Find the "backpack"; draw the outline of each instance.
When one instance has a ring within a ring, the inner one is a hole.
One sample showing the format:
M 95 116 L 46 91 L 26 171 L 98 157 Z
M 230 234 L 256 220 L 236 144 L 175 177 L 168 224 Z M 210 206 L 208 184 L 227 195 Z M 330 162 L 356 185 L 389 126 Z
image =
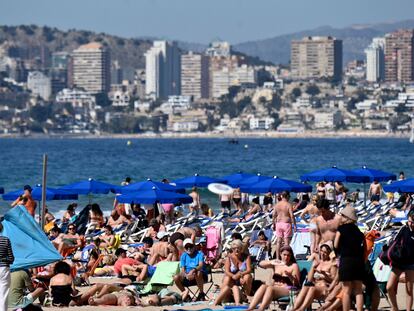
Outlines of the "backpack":
M 391 239 L 389 243 L 383 246 L 383 249 L 379 256 L 380 260 L 386 265 L 393 266 L 399 266 L 403 264 L 404 258 L 403 251 L 404 253 L 404 248 L 402 236 L 402 232 L 405 227 L 404 225 L 399 231 L 396 236 L 392 239 Z

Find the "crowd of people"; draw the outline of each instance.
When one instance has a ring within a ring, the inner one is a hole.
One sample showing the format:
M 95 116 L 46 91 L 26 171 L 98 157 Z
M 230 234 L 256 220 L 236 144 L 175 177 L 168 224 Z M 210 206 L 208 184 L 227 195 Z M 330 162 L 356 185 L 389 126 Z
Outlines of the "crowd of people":
M 65 260 L 39 268 L 9 272 L 9 267 L 14 261 L 10 240 L 0 235 L 0 294 L 3 299 L 0 310 L 6 310 L 7 304 L 11 308 L 27 308 L 37 300 L 57 306 L 102 305 L 133 306 L 150 306 L 171 305 L 184 302 L 209 300 L 216 306 L 230 301 L 236 304 L 249 303 L 248 310 L 266 310 L 273 301 L 283 297 L 290 297 L 291 310 L 305 310 L 311 307 L 315 299 L 321 302 L 319 310 L 378 310 L 380 299 L 380 291 L 368 258 L 373 245 L 367 246 L 366 237 L 357 226 L 357 214 L 351 203 L 353 195 L 347 196 L 348 190 L 340 183 L 318 183 L 315 194 L 301 194 L 292 200 L 288 192 L 266 194 L 262 201 L 257 197 L 250 201 L 237 187 L 232 194 L 219 196 L 222 213 L 221 221 L 228 224 L 248 221 L 261 213 L 267 213 L 271 219 L 271 236 L 267 235 L 265 229 L 259 231 L 256 238 L 250 233 L 233 232 L 228 249 L 217 248 L 215 257 L 208 256 L 212 249 L 207 248 L 205 228 L 198 225 L 184 226 L 173 232 L 168 231 L 168 225 L 174 224 L 180 211 L 172 204 L 147 205 L 115 203 L 110 215 L 107 219 L 98 204 L 91 204 L 86 207 L 87 226 L 81 230 L 79 224 L 80 213 L 76 213 L 77 204 L 70 204 L 58 227 L 55 217 L 48 211 L 45 229 L 52 244 Z M 413 302 L 414 264 L 414 211 L 409 200 L 405 198 L 404 207 L 407 211 L 407 223 L 398 234 L 403 259 L 392 264 L 392 270 L 387 285 L 388 296 L 393 310 L 398 310 L 396 295 L 399 281 L 404 279 L 406 291 L 406 309 L 411 310 Z M 140 295 L 140 288 L 157 272 L 157 266 L 162 262 L 179 262 L 179 269 L 172 279 L 176 291 L 168 287 L 147 296 Z M 293 235 L 297 230 L 297 220 L 307 224 L 310 237 L 309 253 L 306 259 L 310 267 L 305 278 L 290 243 Z M 129 246 L 122 243 L 116 229 L 133 224 L 139 221 L 146 229 L 141 244 Z M 190 192 L 193 202 L 188 206 L 189 212 L 202 218 L 211 218 L 214 214 L 212 209 L 201 200 L 198 190 L 194 187 Z M 219 283 L 219 291 L 214 297 L 206 292 L 206 283 L 211 281 L 211 269 L 218 269 L 224 273 Z M 34 215 L 35 203 L 30 195 L 31 187 L 25 185 L 25 192 L 13 205 L 25 205 L 30 215 Z M 76 287 L 89 283 L 92 276 L 113 276 L 113 283 L 96 283 L 81 293 Z M 379 201 L 382 189 L 377 181 L 370 186 L 371 201 Z M 254 279 L 256 267 L 272 270 L 269 280 Z M 339 202 L 347 202 L 346 206 L 338 213 L 334 207 Z M 196 295 L 191 295 L 190 286 L 196 286 Z M 273 235 L 277 238 L 272 242 Z

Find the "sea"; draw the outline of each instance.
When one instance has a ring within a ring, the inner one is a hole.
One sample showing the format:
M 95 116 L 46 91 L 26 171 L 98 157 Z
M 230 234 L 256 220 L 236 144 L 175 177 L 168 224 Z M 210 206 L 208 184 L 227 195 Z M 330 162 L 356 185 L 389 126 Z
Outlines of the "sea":
M 164 178 L 171 180 L 195 174 L 218 177 L 238 172 L 253 173 L 284 178 L 299 181 L 300 175 L 315 170 L 335 166 L 349 170 L 363 166 L 388 171 L 397 174 L 402 170 L 408 178 L 414 176 L 414 144 L 410 144 L 408 139 L 388 138 L 238 138 L 238 144 L 230 144 L 228 139 L 212 138 L 196 138 L 174 139 L 169 138 L 119 139 L 109 139 L 28 138 L 0 139 L 0 185 L 6 192 L 20 189 L 27 184 L 34 186 L 42 182 L 43 155 L 47 153 L 47 187 L 57 187 L 90 178 L 119 185 L 128 176 L 132 178 L 132 182 L 144 181 L 148 178 L 159 181 Z M 79 209 L 91 200 L 98 203 L 104 211 L 109 211 L 112 207 L 114 194 L 107 195 L 81 196 L 78 202 Z M 211 193 L 206 189 L 201 189 L 201 200 L 219 211 L 219 204 L 217 195 Z M 71 201 L 49 201 L 47 204 L 51 212 L 61 215 Z M 0 199 L 0 216 L 10 208 L 10 203 Z M 363 185 L 348 184 L 351 190 Z

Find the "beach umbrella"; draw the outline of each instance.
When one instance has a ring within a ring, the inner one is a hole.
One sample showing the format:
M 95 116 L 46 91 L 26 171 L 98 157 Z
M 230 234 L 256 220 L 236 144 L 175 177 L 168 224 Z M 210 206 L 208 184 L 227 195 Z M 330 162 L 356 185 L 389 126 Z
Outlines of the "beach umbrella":
M 221 179 L 209 177 L 207 176 L 201 176 L 197 174 L 195 174 L 192 176 L 180 179 L 177 179 L 173 181 L 178 187 L 190 188 L 195 186 L 196 187 L 206 187 L 211 183 L 224 183 L 225 181 Z
M 63 190 L 46 187 L 46 200 L 77 200 L 79 195 L 72 193 Z M 12 191 L 2 195 L 3 200 L 8 201 L 14 201 L 20 196 L 24 194 L 24 190 L 15 190 L 17 191 Z M 38 185 L 32 189 L 31 195 L 34 200 L 39 201 L 42 199 L 42 187 L 39 183 Z
M 313 181 L 317 182 L 321 181 L 330 182 L 351 182 L 360 183 L 369 181 L 369 178 L 362 175 L 353 171 L 349 170 L 340 169 L 335 166 L 331 168 L 318 170 L 299 176 L 302 181 Z
M 190 203 L 194 200 L 189 195 L 176 193 L 175 192 L 158 190 L 154 186 L 154 188 L 150 190 L 146 190 L 133 193 L 123 194 L 116 197 L 117 201 L 121 203 L 131 203 L 129 204 L 136 203 L 146 204 L 163 203 Z
M 4 188 L 2 187 L 0 187 L 0 194 L 4 194 Z
M 391 192 L 410 193 L 414 193 L 414 178 L 409 178 L 411 179 L 407 179 L 399 181 L 394 182 L 388 185 L 385 185 L 383 188 L 385 192 Z
M 247 187 L 251 185 L 256 184 L 265 180 L 272 179 L 272 177 L 268 176 L 261 175 L 260 173 L 257 174 L 251 177 L 244 179 L 242 182 L 241 181 L 239 186 L 243 192 L 242 188 L 244 187 Z
M 239 187 L 242 182 L 248 178 L 256 176 L 257 175 L 253 174 L 239 172 L 234 174 L 228 175 L 221 177 L 227 184 L 233 187 Z
M 89 180 L 85 180 L 70 184 L 59 188 L 60 190 L 64 190 L 69 192 L 72 193 L 84 195 L 97 194 L 107 194 L 110 192 L 116 193 L 117 186 L 107 183 L 98 181 L 91 178 L 87 179 Z
M 352 170 L 352 171 L 357 173 L 369 179 L 367 180 L 371 182 L 375 180 L 379 182 L 383 181 L 396 180 L 396 175 L 391 173 L 385 172 L 384 171 L 367 168 L 366 166 L 361 167 L 363 168 Z
M 171 191 L 176 192 L 180 191 L 185 190 L 183 187 L 179 187 L 166 183 L 158 182 L 150 180 L 152 179 L 148 179 L 145 181 L 130 184 L 126 186 L 120 187 L 117 188 L 117 192 L 124 193 L 128 193 L 147 190 L 151 190 L 154 188 L 158 190 L 167 191 Z
M 252 193 L 265 193 L 269 192 L 274 193 L 279 193 L 283 191 L 296 192 L 312 192 L 312 186 L 310 185 L 304 184 L 294 181 L 284 179 L 274 176 L 273 178 L 264 180 L 255 184 L 248 185 L 246 186 L 242 186 L 241 189 L 243 192 Z

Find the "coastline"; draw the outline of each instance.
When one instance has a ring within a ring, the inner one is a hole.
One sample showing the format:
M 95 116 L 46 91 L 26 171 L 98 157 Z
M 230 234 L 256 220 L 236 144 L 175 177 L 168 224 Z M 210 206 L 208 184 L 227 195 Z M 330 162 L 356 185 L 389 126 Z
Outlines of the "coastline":
M 103 133 L 94 135 L 92 134 L 49 134 L 35 133 L 27 135 L 21 134 L 0 134 L 0 139 L 22 139 L 26 138 L 31 139 L 43 139 L 47 138 L 56 139 L 147 139 L 154 139 L 158 138 L 165 139 L 171 138 L 175 139 L 198 138 L 236 139 L 245 138 L 252 138 L 256 139 L 265 138 L 293 138 L 297 139 L 304 138 L 328 138 L 332 139 L 351 138 L 390 138 L 409 139 L 410 133 L 406 132 L 402 133 L 395 133 L 375 131 L 308 131 L 301 133 L 282 133 L 274 131 L 228 131 L 226 132 L 197 132 L 175 133 L 171 132 L 155 133 L 123 134 L 115 134 Z

